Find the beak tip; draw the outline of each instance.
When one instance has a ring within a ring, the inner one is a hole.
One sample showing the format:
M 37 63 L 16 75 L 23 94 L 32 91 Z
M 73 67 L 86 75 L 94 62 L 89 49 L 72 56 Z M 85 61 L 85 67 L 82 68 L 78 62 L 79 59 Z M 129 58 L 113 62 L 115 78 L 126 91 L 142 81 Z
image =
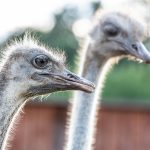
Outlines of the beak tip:
M 86 80 L 87 81 L 81 84 L 77 84 L 78 89 L 76 90 L 80 90 L 83 91 L 87 93 L 91 93 L 94 92 L 95 88 L 95 85 L 92 83 Z
M 95 89 L 95 85 L 91 82 L 82 77 L 80 77 L 75 74 L 71 72 L 66 70 L 66 73 L 64 74 L 67 74 L 67 78 L 66 76 L 64 77 L 63 77 L 65 81 L 65 82 L 69 83 L 68 87 L 66 88 L 73 90 L 78 90 L 83 91 L 88 93 L 92 93 Z
M 94 91 L 94 89 L 84 89 L 83 91 L 87 93 L 93 93 Z
M 95 89 L 95 85 L 92 83 L 86 87 L 85 88 L 85 92 L 89 93 L 93 93 Z

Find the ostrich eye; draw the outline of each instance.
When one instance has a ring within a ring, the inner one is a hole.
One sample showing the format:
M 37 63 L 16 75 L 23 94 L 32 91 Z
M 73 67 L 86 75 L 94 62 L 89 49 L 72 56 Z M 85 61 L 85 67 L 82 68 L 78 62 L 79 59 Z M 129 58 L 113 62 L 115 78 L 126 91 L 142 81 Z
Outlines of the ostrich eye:
M 104 30 L 104 32 L 107 36 L 112 37 L 117 36 L 119 32 L 119 29 L 113 25 L 111 24 L 107 24 L 109 25 L 105 25 Z
M 33 60 L 33 62 L 32 62 L 35 67 L 38 68 L 45 68 L 47 65 L 49 61 L 49 57 L 45 55 L 40 55 L 36 56 Z

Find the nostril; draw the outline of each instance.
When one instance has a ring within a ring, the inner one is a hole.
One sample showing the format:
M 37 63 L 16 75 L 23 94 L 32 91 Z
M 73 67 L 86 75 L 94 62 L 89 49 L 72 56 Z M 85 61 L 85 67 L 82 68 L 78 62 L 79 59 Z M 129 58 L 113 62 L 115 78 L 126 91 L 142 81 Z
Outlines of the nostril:
M 72 79 L 78 79 L 78 77 L 76 77 L 76 76 L 71 74 L 67 74 L 68 77 Z
M 138 51 L 138 48 L 136 44 L 132 44 L 132 48 L 137 51 Z

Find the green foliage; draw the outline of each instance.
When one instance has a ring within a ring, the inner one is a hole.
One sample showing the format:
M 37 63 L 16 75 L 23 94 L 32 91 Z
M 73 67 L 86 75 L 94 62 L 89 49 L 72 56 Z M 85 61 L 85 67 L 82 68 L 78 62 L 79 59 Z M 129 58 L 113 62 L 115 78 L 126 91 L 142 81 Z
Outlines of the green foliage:
M 150 66 L 148 65 L 142 64 L 138 64 L 135 62 L 123 61 L 123 63 L 121 63 L 115 66 L 111 72 L 109 73 L 105 86 L 103 93 L 104 99 L 117 99 L 134 100 L 145 99 L 150 99 L 150 76 L 149 78 L 150 70 Z

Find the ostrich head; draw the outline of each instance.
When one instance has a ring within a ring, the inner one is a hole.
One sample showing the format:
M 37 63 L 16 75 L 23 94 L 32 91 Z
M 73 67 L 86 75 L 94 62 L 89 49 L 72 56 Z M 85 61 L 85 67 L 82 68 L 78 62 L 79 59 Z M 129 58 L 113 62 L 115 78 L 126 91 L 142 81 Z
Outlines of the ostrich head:
M 57 91 L 70 90 L 80 90 L 88 92 L 90 92 L 94 89 L 93 84 L 86 80 L 80 77 L 79 77 L 66 69 L 64 60 L 64 56 L 61 52 L 60 54 L 52 51 L 52 49 L 47 50 L 44 46 L 40 46 L 31 40 L 28 39 L 21 42 L 19 42 L 7 48 L 8 52 L 4 56 L 4 60 L 2 63 L 1 71 L 2 75 L 2 82 L 7 83 L 4 85 L 8 88 L 5 89 L 12 91 L 11 92 L 18 97 L 25 97 L 27 98 L 33 96 L 41 95 Z
M 128 55 L 138 58 L 144 61 L 145 62 L 150 62 L 150 55 L 149 53 L 142 43 L 143 38 L 144 40 L 145 32 L 144 25 L 134 19 L 124 14 L 117 12 L 108 12 L 110 13 L 102 14 L 100 18 L 94 27 L 90 34 L 92 41 L 93 41 L 91 45 L 92 53 L 94 53 L 96 57 L 97 56 L 102 56 L 106 58 L 109 58 L 113 56 Z

